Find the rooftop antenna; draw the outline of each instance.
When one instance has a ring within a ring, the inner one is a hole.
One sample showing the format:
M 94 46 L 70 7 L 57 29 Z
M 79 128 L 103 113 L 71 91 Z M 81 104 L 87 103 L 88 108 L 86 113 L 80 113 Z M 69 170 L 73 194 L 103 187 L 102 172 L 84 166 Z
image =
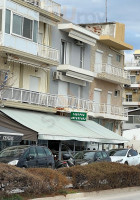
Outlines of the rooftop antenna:
M 105 10 L 106 16 L 106 24 L 108 20 L 107 19 L 107 0 L 105 0 L 106 2 L 105 1 L 106 6 L 105 4 L 105 9 L 106 11 Z

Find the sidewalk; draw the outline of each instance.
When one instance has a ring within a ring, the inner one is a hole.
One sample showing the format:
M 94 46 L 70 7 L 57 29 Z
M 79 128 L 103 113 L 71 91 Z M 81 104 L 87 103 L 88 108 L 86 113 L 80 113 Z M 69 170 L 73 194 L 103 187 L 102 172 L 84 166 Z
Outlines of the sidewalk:
M 53 197 L 49 197 L 33 199 L 34 200 L 87 200 L 85 199 L 90 200 L 103 200 L 109 197 L 109 198 L 123 194 L 135 192 L 137 191 L 140 192 L 140 187 L 127 187 L 129 188 L 120 189 L 116 189 L 100 191 L 96 192 L 97 191 L 93 192 L 81 193 L 69 194 L 65 196 L 62 195 Z

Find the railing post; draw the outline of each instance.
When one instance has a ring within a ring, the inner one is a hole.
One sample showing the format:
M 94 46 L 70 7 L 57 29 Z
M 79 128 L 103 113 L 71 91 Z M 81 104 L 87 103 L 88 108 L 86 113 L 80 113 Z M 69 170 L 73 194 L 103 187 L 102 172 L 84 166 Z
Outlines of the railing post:
M 22 100 L 22 96 L 23 94 L 21 89 L 21 104 L 23 102 Z

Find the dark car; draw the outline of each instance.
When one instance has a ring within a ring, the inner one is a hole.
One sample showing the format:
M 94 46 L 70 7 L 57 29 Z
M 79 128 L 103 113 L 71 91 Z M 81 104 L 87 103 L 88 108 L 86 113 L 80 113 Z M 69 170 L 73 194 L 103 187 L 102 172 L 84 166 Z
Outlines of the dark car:
M 21 145 L 19 146 L 14 146 L 6 148 L 0 152 L 0 162 L 5 163 L 19 167 L 29 168 L 32 167 L 44 167 L 53 168 L 55 167 L 53 154 L 52 153 L 47 147 L 43 146 L 33 146 Z
M 86 165 L 93 162 L 104 162 L 102 161 L 110 162 L 111 160 L 111 159 L 108 154 L 107 152 L 103 151 L 84 151 L 76 153 L 74 157 L 75 163 L 77 165 Z

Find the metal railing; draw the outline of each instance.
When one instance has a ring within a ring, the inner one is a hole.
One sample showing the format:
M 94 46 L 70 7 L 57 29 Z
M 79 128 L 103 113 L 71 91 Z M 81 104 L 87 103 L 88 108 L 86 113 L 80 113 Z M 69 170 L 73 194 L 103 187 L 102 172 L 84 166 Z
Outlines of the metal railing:
M 55 95 L 44 93 L 37 92 L 23 89 L 11 87 L 12 88 L 7 88 L 2 94 L 2 99 L 16 102 L 24 103 L 38 105 L 48 107 L 56 108 L 59 109 L 57 110 L 66 108 L 73 109 L 79 111 L 94 112 L 92 113 L 103 114 L 107 114 L 116 115 L 124 117 L 127 117 L 127 114 L 125 112 L 123 107 L 113 106 L 114 105 L 101 104 L 97 104 L 94 102 L 90 100 L 82 99 L 72 96 L 56 95 Z
M 56 15 L 60 16 L 61 14 L 61 5 L 51 0 L 22 0 L 24 1 L 38 7 L 40 7 L 40 8 L 52 13 L 54 13 Z
M 59 61 L 59 51 L 56 49 L 52 48 L 48 46 L 46 46 L 42 44 L 38 44 L 38 56 L 39 56 L 50 59 L 55 61 Z
M 125 67 L 140 67 L 140 61 L 133 63 L 127 63 L 126 62 Z
M 115 67 L 109 64 L 104 64 L 96 63 L 94 68 L 96 73 L 104 73 L 116 76 L 121 77 L 125 79 L 130 79 L 130 72 L 126 71 L 125 70 L 121 68 Z

